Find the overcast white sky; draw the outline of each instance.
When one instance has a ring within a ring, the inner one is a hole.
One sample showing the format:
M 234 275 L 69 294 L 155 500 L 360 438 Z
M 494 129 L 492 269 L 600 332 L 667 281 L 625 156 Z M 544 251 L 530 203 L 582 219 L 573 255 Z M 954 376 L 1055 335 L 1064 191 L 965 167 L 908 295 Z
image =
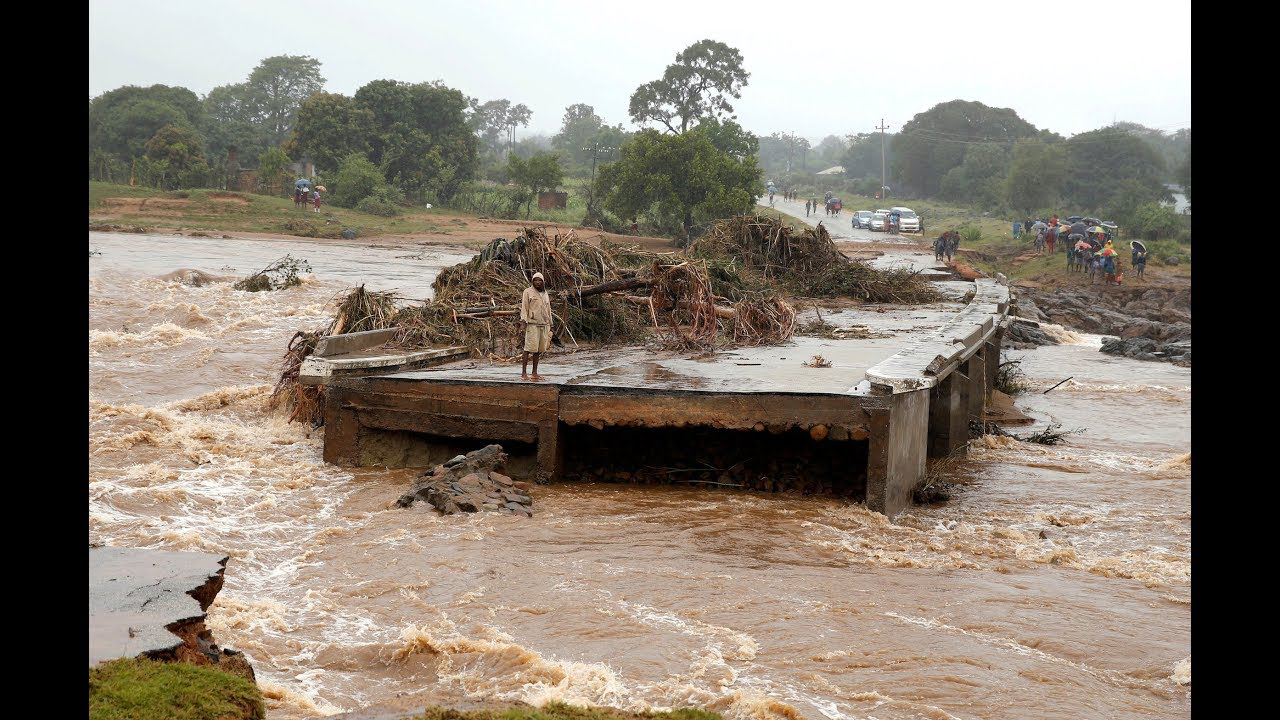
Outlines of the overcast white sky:
M 91 0 L 89 10 L 89 97 L 123 85 L 179 84 L 202 96 L 215 86 L 242 82 L 261 59 L 279 54 L 306 55 L 319 59 L 327 90 L 349 95 L 370 80 L 386 78 L 413 82 L 439 80 L 483 101 L 504 97 L 533 109 L 532 123 L 517 135 L 557 131 L 566 105 L 587 102 L 608 122 L 632 128 L 626 108 L 636 86 L 658 78 L 680 50 L 702 38 L 716 39 L 740 50 L 751 78 L 735 108 L 741 124 L 759 135 L 788 130 L 816 140 L 826 135 L 871 131 L 883 116 L 892 130 L 938 103 L 960 98 L 1013 109 L 1034 125 L 1070 135 L 1125 120 L 1171 131 L 1191 124 L 1190 0 L 964 1 L 827 2 L 667 0 L 439 1 L 348 0 L 176 2 L 172 0 Z

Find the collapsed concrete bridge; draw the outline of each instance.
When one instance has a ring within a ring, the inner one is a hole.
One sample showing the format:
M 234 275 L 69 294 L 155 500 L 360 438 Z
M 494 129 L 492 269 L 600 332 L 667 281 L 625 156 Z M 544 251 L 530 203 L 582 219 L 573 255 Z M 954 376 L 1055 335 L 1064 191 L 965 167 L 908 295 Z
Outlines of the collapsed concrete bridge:
M 336 352 L 319 352 L 303 366 L 302 382 L 326 385 L 324 460 L 352 466 L 429 466 L 458 451 L 501 442 L 516 462 L 512 473 L 558 481 L 567 469 L 597 462 L 620 462 L 665 443 L 680 457 L 706 452 L 708 437 L 739 447 L 764 446 L 769 435 L 788 437 L 787 448 L 807 443 L 821 445 L 825 465 L 846 478 L 835 482 L 848 494 L 863 495 L 868 507 L 892 517 L 905 508 L 925 475 L 927 458 L 946 456 L 967 446 L 970 420 L 980 420 L 993 385 L 1009 304 L 1008 287 L 983 278 L 975 282 L 973 298 L 958 314 L 912 309 L 934 329 L 881 339 L 837 340 L 797 337 L 787 346 L 750 348 L 691 357 L 636 348 L 609 349 L 553 356 L 542 364 L 543 383 L 522 382 L 511 366 L 456 361 L 424 369 L 404 370 L 404 362 L 427 363 L 460 357 L 461 349 L 440 349 L 404 357 L 360 349 L 386 340 L 379 332 L 335 337 Z M 830 368 L 812 369 L 801 362 L 818 353 L 833 363 Z M 680 439 L 697 435 L 699 446 L 680 445 Z

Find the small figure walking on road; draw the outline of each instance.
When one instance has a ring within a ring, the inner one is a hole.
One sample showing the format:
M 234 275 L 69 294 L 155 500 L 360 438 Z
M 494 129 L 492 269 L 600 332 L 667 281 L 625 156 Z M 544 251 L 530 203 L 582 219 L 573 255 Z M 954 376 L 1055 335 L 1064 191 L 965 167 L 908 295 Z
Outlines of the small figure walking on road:
M 806 212 L 806 217 L 809 217 L 811 208 L 811 204 L 810 201 L 806 200 L 805 206 Z
M 535 272 L 532 279 L 532 287 L 526 288 L 521 297 L 520 319 L 524 329 L 524 346 L 522 369 L 522 380 L 540 381 L 542 378 L 538 373 L 539 356 L 548 349 L 550 344 L 550 330 L 552 319 L 552 312 L 542 273 Z M 527 367 L 531 354 L 533 362 L 533 376 L 527 375 Z

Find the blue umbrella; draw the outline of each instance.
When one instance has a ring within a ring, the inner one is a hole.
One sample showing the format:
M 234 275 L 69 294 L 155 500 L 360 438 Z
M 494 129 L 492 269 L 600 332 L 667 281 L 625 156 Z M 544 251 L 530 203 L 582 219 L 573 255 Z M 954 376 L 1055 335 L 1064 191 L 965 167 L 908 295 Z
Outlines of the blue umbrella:
M 299 188 L 311 185 L 310 181 L 304 178 L 301 178 L 295 182 L 295 187 Z

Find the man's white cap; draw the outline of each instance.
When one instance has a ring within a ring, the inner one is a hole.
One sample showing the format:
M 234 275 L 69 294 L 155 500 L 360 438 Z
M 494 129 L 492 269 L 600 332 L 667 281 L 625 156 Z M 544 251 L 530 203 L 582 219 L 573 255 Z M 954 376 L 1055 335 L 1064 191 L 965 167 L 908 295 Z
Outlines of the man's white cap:
M 532 275 L 533 279 L 537 279 L 541 278 L 545 280 L 544 275 L 540 272 L 535 272 L 533 276 Z

